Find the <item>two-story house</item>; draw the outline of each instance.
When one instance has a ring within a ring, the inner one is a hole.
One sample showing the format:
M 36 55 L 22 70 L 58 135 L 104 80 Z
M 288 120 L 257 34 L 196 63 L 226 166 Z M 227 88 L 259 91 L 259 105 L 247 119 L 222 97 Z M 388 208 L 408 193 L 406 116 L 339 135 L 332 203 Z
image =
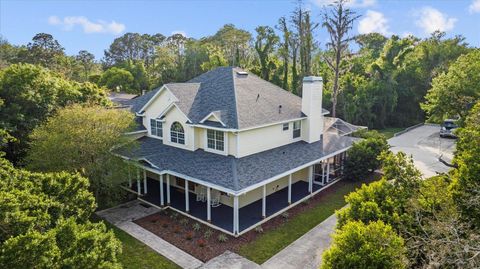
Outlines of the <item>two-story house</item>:
M 131 133 L 139 143 L 134 149 L 120 149 L 115 152 L 125 159 L 135 163 L 138 171 L 132 171 L 128 189 L 135 191 L 141 200 L 154 206 L 172 209 L 234 236 L 244 233 L 317 193 L 337 180 L 341 174 L 347 150 L 357 138 L 339 135 L 335 132 L 324 132 L 324 115 L 329 113 L 322 108 L 322 79 L 318 77 L 304 77 L 302 98 L 239 68 L 229 67 L 220 67 L 184 83 L 170 83 L 136 98 L 123 102 L 136 114 L 139 128 Z

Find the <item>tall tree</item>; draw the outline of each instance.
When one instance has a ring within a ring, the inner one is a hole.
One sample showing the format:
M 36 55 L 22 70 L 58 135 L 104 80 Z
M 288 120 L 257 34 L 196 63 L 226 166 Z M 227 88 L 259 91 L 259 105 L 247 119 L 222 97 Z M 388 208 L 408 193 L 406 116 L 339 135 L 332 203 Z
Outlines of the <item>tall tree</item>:
M 88 81 L 88 78 L 95 64 L 94 59 L 95 61 L 95 56 L 91 53 L 85 50 L 81 50 L 76 57 L 76 60 L 79 62 L 83 69 L 84 77 L 84 81 Z
M 326 44 L 328 49 L 333 51 L 332 57 L 325 57 L 325 60 L 334 73 L 334 77 L 332 93 L 332 117 L 336 117 L 336 109 L 339 90 L 339 77 L 348 70 L 342 69 L 342 63 L 348 56 L 348 45 L 354 38 L 349 36 L 349 31 L 352 29 L 354 21 L 360 18 L 353 11 L 346 7 L 347 0 L 336 0 L 334 4 L 330 5 L 331 9 L 323 14 L 323 21 L 322 26 L 326 28 L 329 34 L 330 41 Z
M 56 57 L 64 55 L 64 49 L 59 43 L 52 35 L 45 33 L 39 33 L 34 36 L 31 42 L 27 44 L 29 62 L 35 64 L 39 64 L 45 67 L 51 68 L 55 65 Z
M 282 87 L 282 88 L 287 90 L 289 89 L 288 84 L 289 65 L 290 55 L 290 46 L 289 48 L 290 42 L 291 34 L 288 28 L 287 22 L 285 17 L 281 17 L 279 20 L 277 27 L 282 33 L 282 39 L 279 50 L 278 50 L 283 63 Z
M 248 53 L 249 43 L 251 39 L 251 35 L 248 31 L 237 28 L 232 24 L 225 24 L 222 28 L 218 30 L 214 36 L 208 38 L 208 41 L 218 44 L 224 52 L 228 60 L 229 66 L 240 66 L 244 65 Z
M 257 34 L 254 46 L 260 60 L 262 78 L 268 81 L 270 77 L 271 70 L 269 70 L 270 65 L 270 61 L 269 59 L 270 55 L 274 50 L 276 45 L 279 40 L 278 36 L 275 33 L 274 29 L 268 26 L 260 26 L 255 29 Z
M 454 117 L 459 116 L 463 119 L 465 119 L 469 111 L 480 98 L 480 86 L 478 82 L 480 79 L 480 50 L 477 49 L 467 54 L 460 56 L 449 68 L 447 73 L 443 73 L 432 80 L 432 87 L 428 92 L 426 96 L 426 101 L 422 106 L 429 116 L 431 120 L 440 121 L 447 117 Z
M 0 106 L 0 127 L 8 131 L 17 141 L 8 143 L 6 150 L 7 158 L 13 162 L 18 162 L 23 156 L 28 146 L 28 136 L 33 129 L 40 124 L 57 109 L 71 103 L 88 103 L 107 104 L 108 102 L 105 91 L 92 83 L 81 83 L 69 81 L 59 77 L 53 72 L 45 68 L 28 64 L 14 64 L 0 71 L 0 99 L 3 99 L 3 106 Z

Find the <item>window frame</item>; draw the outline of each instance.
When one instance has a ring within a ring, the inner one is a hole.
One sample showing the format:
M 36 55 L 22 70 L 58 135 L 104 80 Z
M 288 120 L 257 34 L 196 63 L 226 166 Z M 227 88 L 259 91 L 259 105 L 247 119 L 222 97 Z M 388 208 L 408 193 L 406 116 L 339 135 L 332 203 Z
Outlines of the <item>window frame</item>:
M 158 119 L 152 118 L 150 120 L 150 135 L 155 137 L 163 139 L 163 123 L 164 121 Z M 160 129 L 161 130 L 160 135 L 158 135 L 158 130 Z M 152 126 L 152 123 L 155 123 L 155 127 Z M 154 134 L 153 129 L 155 129 L 155 133 Z M 158 124 L 160 124 L 160 128 L 158 126 Z
M 288 131 L 289 129 L 289 124 L 290 124 L 288 121 L 287 123 L 283 123 L 282 126 L 282 130 L 284 131 Z
M 172 123 L 170 127 L 170 142 L 181 145 L 186 145 L 185 132 L 185 130 L 183 126 L 180 122 L 176 121 Z M 173 130 L 174 126 L 178 126 L 182 129 L 180 130 Z M 183 143 L 181 142 L 182 140 L 183 142 Z
M 292 135 L 293 139 L 296 139 L 301 138 L 301 120 L 298 120 L 293 122 L 292 131 Z M 299 126 L 296 126 L 297 125 Z
M 225 148 L 226 141 L 225 132 L 223 131 L 211 129 L 207 129 L 206 132 L 206 149 L 214 151 L 225 152 L 226 146 Z M 213 137 L 209 137 L 209 133 L 213 132 Z M 210 148 L 211 141 L 213 144 L 213 149 L 211 146 Z M 220 145 L 221 142 L 221 147 Z

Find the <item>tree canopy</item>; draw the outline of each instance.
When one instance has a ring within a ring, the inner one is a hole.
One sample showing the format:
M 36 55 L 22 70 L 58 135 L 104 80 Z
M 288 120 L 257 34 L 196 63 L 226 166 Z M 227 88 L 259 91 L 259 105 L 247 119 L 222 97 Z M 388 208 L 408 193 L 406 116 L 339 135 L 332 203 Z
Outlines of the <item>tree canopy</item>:
M 109 151 L 113 148 L 129 142 L 129 138 L 123 135 L 132 128 L 134 123 L 133 116 L 129 111 L 118 109 L 110 109 L 97 106 L 90 106 L 72 105 L 59 110 L 44 123 L 35 128 L 30 137 L 31 141 L 31 148 L 28 152 L 26 159 L 27 167 L 35 171 L 62 171 L 77 172 L 90 179 L 90 188 L 94 193 L 97 200 L 102 207 L 108 206 L 112 201 L 116 201 L 122 194 L 119 184 L 128 180 L 128 165 Z
M 66 172 L 52 173 L 36 173 L 14 168 L 6 159 L 0 158 L 0 268 L 121 268 L 116 256 L 121 252 L 121 245 L 112 232 L 106 230 L 104 223 L 90 223 L 89 219 L 96 207 L 95 200 L 89 189 L 89 180 L 77 174 L 70 174 Z

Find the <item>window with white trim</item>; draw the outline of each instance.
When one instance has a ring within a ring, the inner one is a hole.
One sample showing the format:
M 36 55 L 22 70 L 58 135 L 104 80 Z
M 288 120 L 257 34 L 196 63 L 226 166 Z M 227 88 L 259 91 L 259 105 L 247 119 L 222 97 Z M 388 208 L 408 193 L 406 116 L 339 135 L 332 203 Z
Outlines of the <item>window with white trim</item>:
M 151 135 L 156 136 L 162 138 L 163 136 L 163 125 L 161 121 L 156 119 L 151 119 L 150 122 L 150 127 Z
M 212 149 L 220 151 L 224 151 L 224 132 L 215 130 L 207 129 L 207 147 L 210 149 Z
M 282 126 L 282 130 L 285 131 L 289 129 L 289 123 L 284 123 Z
M 180 144 L 185 144 L 185 135 L 183 127 L 179 122 L 175 122 L 171 125 L 170 132 L 170 138 L 171 142 L 177 143 Z
M 293 138 L 297 138 L 301 136 L 301 122 L 300 120 L 298 121 L 294 121 L 293 124 Z

